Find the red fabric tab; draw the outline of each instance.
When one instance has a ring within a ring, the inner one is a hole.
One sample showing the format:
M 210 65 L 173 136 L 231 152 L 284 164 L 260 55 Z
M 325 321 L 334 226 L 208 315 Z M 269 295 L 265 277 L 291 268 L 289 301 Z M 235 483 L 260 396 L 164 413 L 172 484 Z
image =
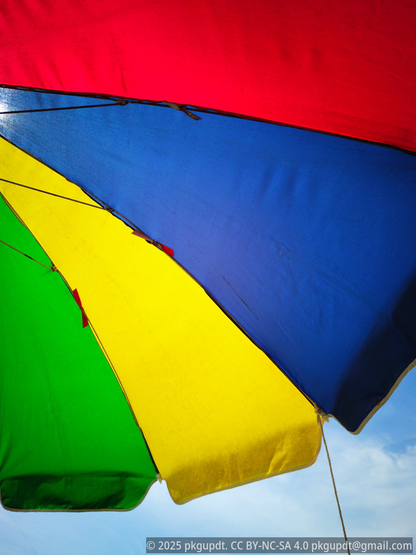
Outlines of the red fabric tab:
M 88 319 L 86 315 L 85 311 L 82 305 L 80 297 L 78 292 L 76 288 L 75 290 L 72 291 L 73 296 L 76 302 L 80 308 L 82 313 L 82 320 L 83 328 L 87 327 L 88 325 Z
M 174 250 L 168 247 L 167 246 L 153 240 L 140 230 L 136 230 L 131 233 L 134 235 L 140 237 L 148 241 L 149 241 L 167 254 L 172 257 L 174 257 Z
M 158 243 L 163 251 L 167 254 L 172 257 L 174 257 L 174 250 L 160 243 Z

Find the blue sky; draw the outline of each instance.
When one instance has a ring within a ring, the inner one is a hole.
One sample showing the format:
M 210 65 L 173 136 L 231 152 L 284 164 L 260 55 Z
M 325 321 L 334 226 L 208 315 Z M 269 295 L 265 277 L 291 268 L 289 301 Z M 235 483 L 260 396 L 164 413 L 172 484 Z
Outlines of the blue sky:
M 325 452 L 322 447 L 317 463 L 310 468 L 201 498 L 182 506 L 177 506 L 171 501 L 165 484 L 154 484 L 142 504 L 133 511 L 122 513 L 107 512 L 97 513 L 18 513 L 0 510 L 0 555 L 111 555 L 116 554 L 129 555 L 145 553 L 145 537 L 150 536 L 229 536 L 260 537 L 315 536 L 340 537 L 342 532 Z M 325 428 L 348 536 L 416 536 L 416 412 L 415 408 L 416 374 L 414 369 L 404 379 L 389 401 L 379 411 L 358 436 L 353 436 L 332 420 Z

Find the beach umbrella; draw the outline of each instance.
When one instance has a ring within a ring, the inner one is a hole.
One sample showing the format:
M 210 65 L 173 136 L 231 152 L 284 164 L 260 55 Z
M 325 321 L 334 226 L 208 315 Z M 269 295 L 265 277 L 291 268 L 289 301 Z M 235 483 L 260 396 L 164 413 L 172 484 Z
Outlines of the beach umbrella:
M 414 78 L 409 69 L 415 61 L 414 10 L 403 1 L 390 8 L 379 2 L 325 3 L 317 1 L 291 5 L 281 2 L 162 2 L 156 5 L 124 0 L 120 2 L 5 2 L 2 27 L 1 90 L 2 295 L 1 488 L 3 505 L 17 509 L 123 509 L 135 507 L 157 476 L 166 480 L 173 500 L 182 503 L 204 494 L 312 465 L 319 451 L 321 432 L 316 413 L 333 416 L 350 432 L 358 433 L 413 365 L 416 355 L 415 318 L 415 195 Z

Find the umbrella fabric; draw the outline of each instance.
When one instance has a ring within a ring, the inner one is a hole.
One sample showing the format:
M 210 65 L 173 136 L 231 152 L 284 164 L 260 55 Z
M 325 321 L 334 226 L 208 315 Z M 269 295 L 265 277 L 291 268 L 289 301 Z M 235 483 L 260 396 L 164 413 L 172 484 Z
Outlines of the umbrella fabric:
M 56 208 L 73 203 L 2 182 L 0 189 L 79 297 L 81 325 L 87 315 L 144 435 L 156 464 L 178 503 L 202 494 L 312 464 L 318 450 L 320 434 L 312 407 L 281 374 L 280 370 L 323 411 L 336 417 L 348 430 L 357 433 L 387 398 L 416 359 L 415 167 L 415 81 L 414 77 L 416 8 L 401 0 L 390 7 L 377 0 L 326 3 L 321 0 L 291 5 L 273 1 L 215 0 L 148 3 L 122 0 L 116 5 L 105 0 L 39 2 L 6 0 L 2 6 L 0 71 L 2 112 L 113 103 L 117 105 L 65 111 L 0 115 L 2 177 L 102 207 Z M 264 352 L 260 351 L 231 323 L 232 319 Z M 167 256 L 139 238 L 161 245 Z M 203 286 L 217 307 L 181 267 Z M 151 476 L 143 468 L 136 476 Z
M 165 254 L 132 234 L 132 230 L 106 211 L 1 182 L 1 190 L 18 215 L 34 234 L 70 287 L 78 291 L 82 305 L 94 331 L 116 373 L 161 475 L 166 480 L 173 499 L 180 503 L 207 493 L 307 466 L 315 462 L 320 446 L 320 431 L 312 405 L 256 346 L 244 336 L 192 279 Z M 3 139 L 1 145 L 2 175 L 63 196 L 97 205 L 76 186 Z M 21 508 L 21 498 L 25 499 L 24 508 L 52 508 L 53 502 L 45 503 L 41 484 L 34 495 L 18 488 L 3 501 L 7 507 Z M 19 483 L 38 471 L 29 457 L 20 469 L 7 465 L 8 474 L 0 476 Z M 117 460 L 111 470 L 122 495 L 139 502 L 144 491 L 130 491 L 130 482 L 117 481 L 117 476 L 126 472 Z M 60 392 L 60 407 L 68 428 L 72 425 L 71 413 L 77 386 L 74 381 L 69 399 L 66 390 Z M 76 505 L 77 494 L 64 505 L 57 490 L 54 508 L 114 508 L 105 499 L 97 498 L 94 505 Z M 90 328 L 82 328 L 82 312 L 66 290 L 74 313 L 68 325 L 75 325 L 77 334 L 91 335 Z M 148 475 L 150 462 L 141 463 L 135 454 L 127 451 L 123 456 L 139 475 Z M 21 416 L 22 422 L 30 418 L 30 406 L 16 404 L 7 387 L 1 393 Z M 61 444 L 47 447 L 65 453 L 83 449 L 83 443 L 68 443 L 61 437 Z M 31 264 L 46 279 L 59 276 L 17 253 L 15 257 Z M 72 377 L 64 357 L 54 361 L 56 374 Z M 72 472 L 88 483 L 89 477 L 81 463 L 77 465 L 75 452 Z M 86 359 L 78 370 L 90 383 L 95 379 Z M 107 421 L 117 409 L 116 404 L 101 425 L 99 413 L 95 417 L 101 434 L 106 433 Z M 39 363 L 29 348 L 32 357 L 24 363 L 33 376 Z M 50 338 L 39 330 L 35 339 L 46 351 Z M 18 372 L 20 361 L 9 360 L 10 373 Z M 10 432 L 8 450 L 14 453 L 15 436 Z M 66 476 L 68 469 L 57 466 L 53 474 Z M 100 403 L 100 393 L 93 390 L 93 407 Z M 47 388 L 42 402 L 52 403 Z M 21 449 L 34 450 L 21 438 Z M 132 503 L 120 502 L 118 507 L 131 509 Z M 8 427 L 10 414 L 4 412 L 4 425 Z M 49 441 L 47 428 L 42 431 L 45 444 Z M 42 425 L 33 416 L 33 426 Z M 48 475 L 52 462 L 43 470 Z M 111 430 L 123 425 L 116 421 Z M 93 439 L 90 445 L 97 445 L 99 438 Z M 40 298 L 49 299 L 45 290 Z M 58 324 L 51 317 L 50 327 Z M 75 426 L 73 433 L 76 439 L 78 430 Z M 83 413 L 78 416 L 81 426 Z M 99 411 L 108 410 L 104 404 Z
M 416 157 L 395 150 L 307 131 L 205 113 L 199 122 L 174 109 L 133 104 L 129 105 L 53 112 L 4 115 L 0 126 L 4 136 L 78 184 L 143 231 L 148 236 L 172 249 L 176 260 L 188 270 L 299 387 L 328 414 L 334 415 L 349 431 L 358 431 L 416 358 L 415 291 L 416 260 L 414 256 L 416 197 L 414 193 Z M 78 97 L 9 90 L 3 97 L 3 105 L 11 111 L 80 105 Z

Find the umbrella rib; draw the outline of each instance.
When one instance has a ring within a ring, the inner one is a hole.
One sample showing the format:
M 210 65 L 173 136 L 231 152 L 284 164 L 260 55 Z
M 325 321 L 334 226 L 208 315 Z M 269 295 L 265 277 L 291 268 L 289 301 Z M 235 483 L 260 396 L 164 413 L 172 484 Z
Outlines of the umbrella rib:
M 54 271 L 56 269 L 52 266 L 53 267 L 44 264 L 41 262 L 35 259 L 29 255 L 20 250 L 5 242 L 0 239 L 0 243 L 1 243 L 10 248 L 21 254 L 31 260 L 41 265 L 50 270 Z
M 105 206 L 96 205 L 68 197 L 47 191 L 19 183 L 2 178 L 0 178 L 0 182 L 1 181 L 21 187 L 29 189 L 38 192 L 46 194 L 74 202 L 103 210 L 110 210 Z
M 67 107 L 51 108 L 25 110 L 4 111 L 0 113 L 0 115 L 18 114 L 27 113 L 45 112 L 58 111 L 78 109 L 89 108 L 95 108 L 117 106 L 123 106 L 128 104 L 128 101 L 124 100 L 120 100 L 115 102 L 102 104 L 87 105 L 71 106 Z

